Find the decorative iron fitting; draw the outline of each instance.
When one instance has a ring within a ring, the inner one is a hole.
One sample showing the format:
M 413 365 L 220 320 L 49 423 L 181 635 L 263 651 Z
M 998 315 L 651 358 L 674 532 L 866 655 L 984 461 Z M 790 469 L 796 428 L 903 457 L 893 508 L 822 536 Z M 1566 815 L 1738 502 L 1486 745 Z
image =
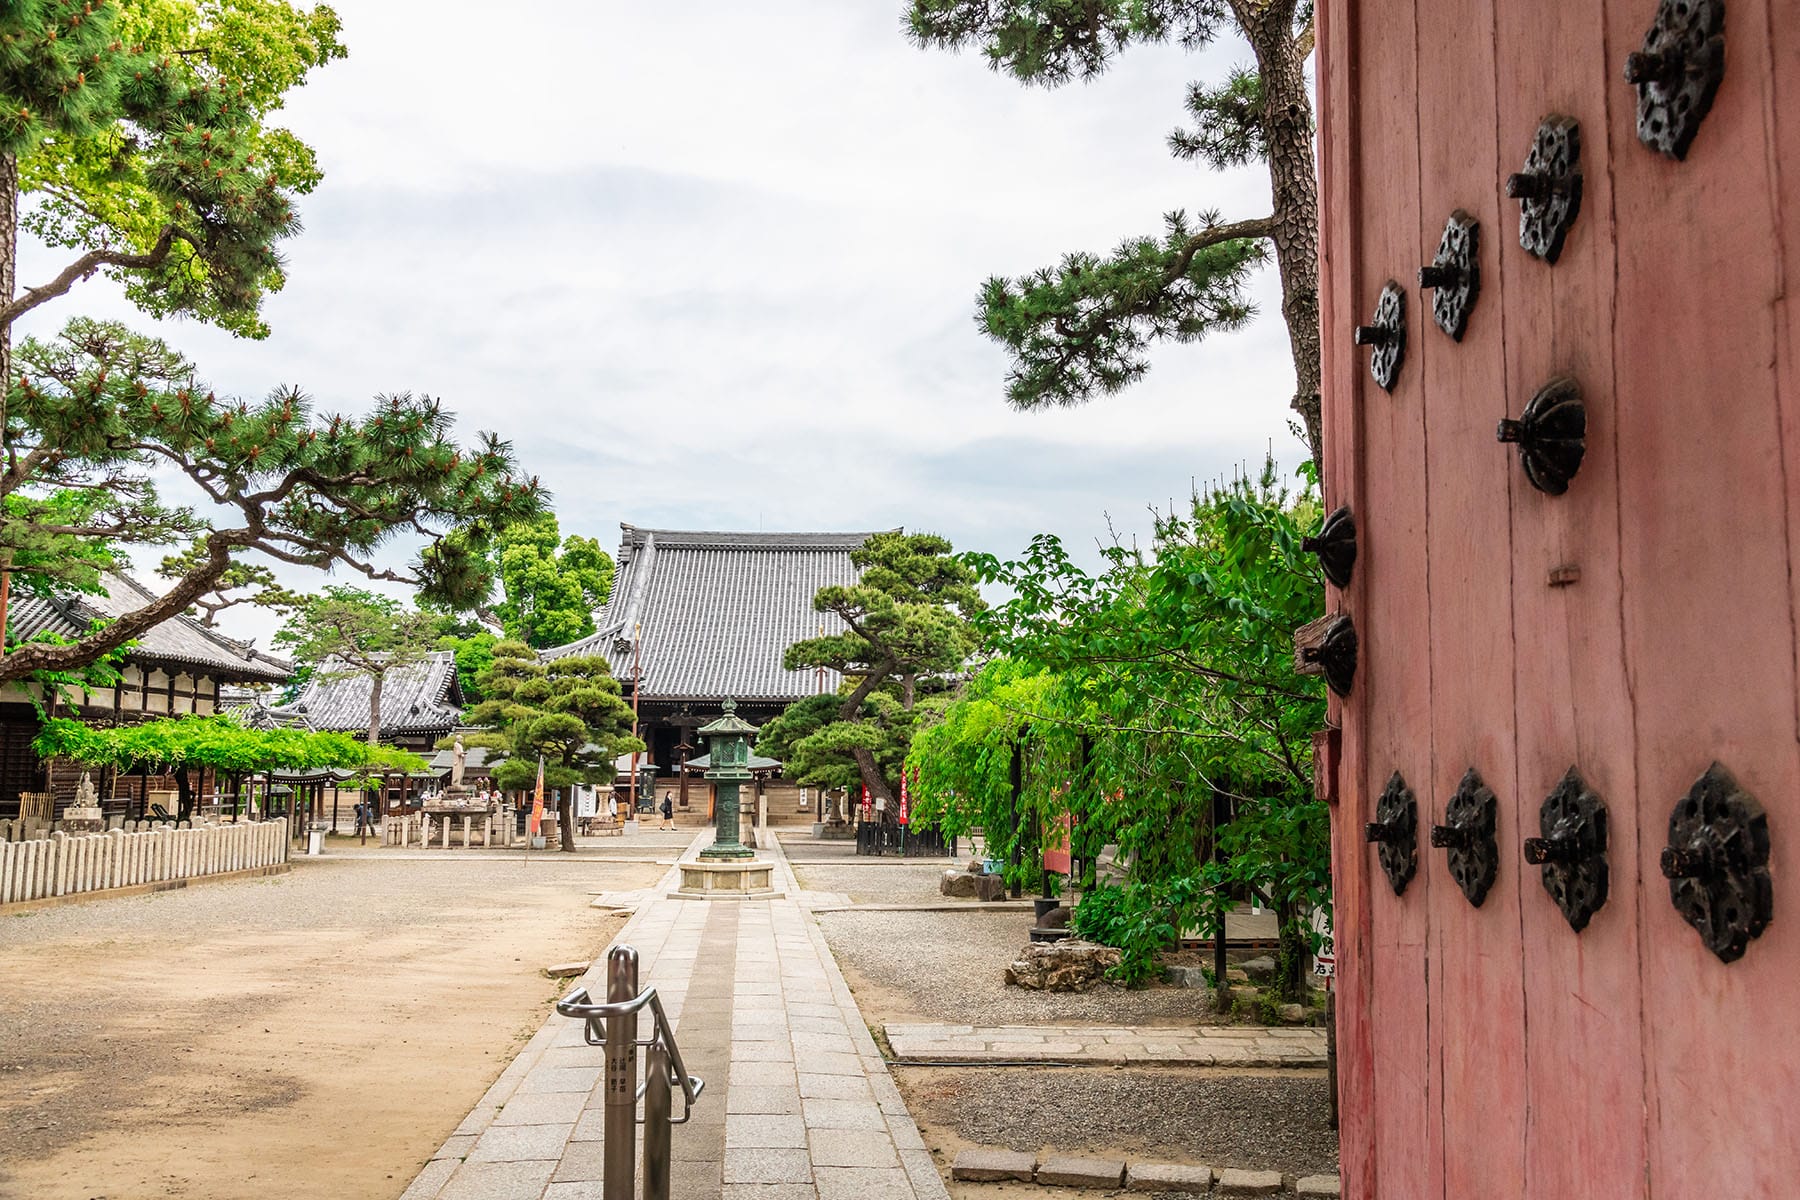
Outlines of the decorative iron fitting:
M 1716 96 L 1724 72 L 1724 0 L 1662 0 L 1640 50 L 1626 57 L 1624 78 L 1637 89 L 1637 131 L 1641 143 L 1677 160 L 1683 160 Z
M 1460 341 L 1479 293 L 1480 279 L 1478 260 L 1479 223 L 1465 211 L 1457 209 L 1449 217 L 1433 262 L 1419 270 L 1418 281 L 1421 288 L 1434 291 L 1432 311 L 1435 324 L 1455 341 Z
M 1323 574 L 1332 584 L 1340 589 L 1347 588 L 1350 584 L 1357 555 L 1357 530 L 1351 510 L 1346 506 L 1341 506 L 1325 517 L 1318 534 L 1302 537 L 1302 550 L 1317 554 Z
M 1588 788 L 1576 768 L 1572 767 L 1541 804 L 1539 813 L 1541 836 L 1524 840 L 1523 847 L 1525 862 L 1542 867 L 1542 883 L 1573 929 L 1580 933 L 1607 899 L 1609 882 L 1607 858 L 1607 813 L 1601 798 Z
M 1370 364 L 1371 375 L 1379 386 L 1391 393 L 1404 357 L 1405 343 L 1405 293 L 1396 282 L 1389 280 L 1382 288 L 1371 324 L 1355 327 L 1353 338 L 1355 345 L 1373 347 Z
M 1582 194 L 1582 174 L 1579 163 L 1579 122 L 1572 118 L 1553 114 L 1542 120 L 1522 171 L 1508 177 L 1505 184 L 1506 195 L 1521 202 L 1519 243 L 1524 250 L 1550 264 L 1557 262 L 1568 231 L 1579 213 Z
M 1417 870 L 1417 801 L 1398 770 L 1392 775 L 1377 802 L 1376 820 L 1365 825 L 1365 840 L 1378 846 L 1377 859 L 1396 895 L 1402 895 Z
M 1306 647 L 1301 651 L 1304 661 L 1320 665 L 1330 690 L 1341 697 L 1349 695 L 1357 665 L 1358 643 L 1352 619 L 1347 615 L 1338 615 L 1326 628 L 1319 645 Z
M 1480 907 L 1497 875 L 1499 853 L 1496 839 L 1497 799 L 1474 769 L 1469 768 L 1445 809 L 1446 824 L 1433 824 L 1430 839 L 1432 847 L 1446 849 L 1451 874 L 1472 906 Z
M 1715 761 L 1676 806 L 1670 818 L 1669 845 L 1661 852 L 1661 871 L 1670 882 L 1671 902 L 1684 919 L 1698 931 L 1704 944 L 1723 961 L 1731 962 L 1743 956 L 1750 940 L 1761 935 L 1772 917 L 1772 886 L 1768 868 L 1770 845 L 1766 816 L 1759 803 L 1739 786 L 1727 769 Z
M 1518 420 L 1503 419 L 1497 424 L 1497 441 L 1518 445 L 1520 461 L 1530 483 L 1539 490 L 1551 495 L 1563 495 L 1578 471 L 1585 453 L 1585 408 L 1578 383 L 1570 377 L 1559 377 L 1544 385 L 1533 397 Z

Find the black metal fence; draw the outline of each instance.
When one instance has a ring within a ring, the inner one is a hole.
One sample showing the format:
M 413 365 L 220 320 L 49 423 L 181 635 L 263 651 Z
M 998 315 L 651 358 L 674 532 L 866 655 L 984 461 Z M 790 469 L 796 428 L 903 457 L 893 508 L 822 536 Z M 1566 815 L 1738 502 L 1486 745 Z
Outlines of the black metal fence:
M 857 825 L 856 854 L 863 855 L 918 857 L 942 857 L 955 858 L 957 854 L 957 838 L 946 839 L 938 829 L 930 827 L 889 825 L 878 822 L 862 822 Z

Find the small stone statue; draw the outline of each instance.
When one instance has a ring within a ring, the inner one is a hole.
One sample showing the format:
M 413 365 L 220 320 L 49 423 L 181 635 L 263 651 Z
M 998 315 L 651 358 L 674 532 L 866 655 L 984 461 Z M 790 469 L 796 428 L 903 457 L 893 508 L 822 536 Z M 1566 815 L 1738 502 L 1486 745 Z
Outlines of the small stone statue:
M 99 800 L 96 787 L 93 783 L 89 772 L 84 771 L 79 782 L 75 797 L 76 807 L 87 809 L 99 807 Z
M 453 747 L 453 762 L 450 783 L 450 788 L 454 790 L 461 790 L 463 786 L 467 752 L 460 733 L 455 736 Z

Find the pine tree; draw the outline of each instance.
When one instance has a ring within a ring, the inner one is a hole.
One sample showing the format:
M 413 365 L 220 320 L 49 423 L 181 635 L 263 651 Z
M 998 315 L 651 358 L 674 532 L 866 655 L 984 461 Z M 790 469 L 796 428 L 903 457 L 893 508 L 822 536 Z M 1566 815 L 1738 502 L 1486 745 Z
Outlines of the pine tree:
M 0 475 L 0 553 L 16 556 L 17 571 L 40 570 L 52 580 L 62 568 L 28 563 L 25 553 L 58 539 L 109 550 L 191 540 L 180 574 L 163 595 L 71 644 L 24 643 L 0 658 L 0 683 L 39 671 L 78 669 L 213 594 L 247 553 L 324 570 L 340 564 L 375 579 L 418 585 L 424 599 L 447 608 L 464 608 L 492 589 L 488 564 L 465 549 L 470 529 L 484 537 L 541 513 L 545 496 L 535 479 L 520 479 L 509 445 L 488 434 L 468 449 L 454 443 L 451 416 L 433 399 L 405 394 L 381 397 L 363 418 L 315 414 L 308 397 L 293 388 L 278 389 L 259 402 L 217 397 L 196 380 L 193 367 L 162 343 L 108 323 L 77 320 L 56 340 L 28 340 L 20 349 L 21 370 L 7 406 L 3 436 L 11 468 Z M 371 554 L 402 530 L 429 539 L 411 568 L 379 566 Z M 177 473 L 213 506 L 209 511 L 164 504 L 155 485 L 155 472 Z M 81 507 L 52 503 L 65 492 L 85 496 Z
M 502 755 L 491 773 L 496 785 L 515 792 L 534 785 L 539 754 L 545 758 L 545 787 L 558 791 L 562 851 L 575 851 L 573 787 L 581 783 L 612 786 L 616 757 L 645 747 L 633 733 L 634 715 L 604 657 L 570 656 L 543 662 L 525 642 L 510 638 L 493 646 L 491 664 L 479 682 L 486 699 L 466 713 L 466 719 L 483 730 L 465 738 L 465 745 L 482 746 Z
M 916 718 L 915 710 L 922 684 L 961 671 L 977 645 L 968 620 L 982 608 L 973 571 L 954 555 L 949 541 L 936 535 L 889 532 L 874 534 L 850 556 L 862 575 L 858 584 L 821 587 L 814 599 L 815 610 L 840 617 L 845 630 L 797 642 L 783 653 L 787 670 L 825 667 L 843 674 L 845 683 L 838 696 L 800 700 L 762 730 L 758 740 L 759 753 L 783 759 L 801 782 L 836 788 L 860 781 L 874 795 L 890 801 Z
M 992 67 L 1026 82 L 1052 86 L 1101 74 L 1120 51 L 1135 43 L 1173 40 L 1197 49 L 1234 30 L 1249 44 L 1256 66 L 1237 68 L 1221 84 L 1192 83 L 1185 103 L 1195 126 L 1169 135 L 1172 153 L 1220 169 L 1262 160 L 1268 167 L 1273 196 L 1270 216 L 1224 223 L 1211 211 L 1194 220 L 1179 211 L 1168 214 L 1162 236 L 1129 239 L 1109 256 L 1070 253 L 1059 266 L 1019 279 L 992 278 L 981 288 L 979 324 L 1014 355 L 1007 396 L 1019 408 L 1078 404 L 1121 389 L 1145 374 L 1149 345 L 1162 340 L 1186 342 L 1240 326 L 1251 314 L 1241 289 L 1269 242 L 1278 268 L 1297 386 L 1292 401 L 1315 463 L 1321 458 L 1317 183 L 1312 154 L 1313 121 L 1304 63 L 1313 49 L 1312 0 L 911 0 L 907 21 L 911 39 L 924 47 L 980 46 Z

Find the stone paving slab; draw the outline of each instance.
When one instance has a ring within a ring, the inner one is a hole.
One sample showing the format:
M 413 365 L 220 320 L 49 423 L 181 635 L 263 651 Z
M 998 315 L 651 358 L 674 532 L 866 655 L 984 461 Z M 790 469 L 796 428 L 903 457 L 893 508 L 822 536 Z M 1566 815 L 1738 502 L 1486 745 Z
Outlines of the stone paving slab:
M 888 1023 L 883 1030 L 897 1060 L 941 1063 L 1019 1061 L 1096 1062 L 1150 1065 L 1220 1066 L 1277 1068 L 1323 1068 L 1326 1064 L 1326 1031 L 1319 1028 L 1212 1027 L 1208 1026 L 1128 1028 L 1078 1025 L 986 1026 Z
M 948 1193 L 814 918 L 800 903 L 793 873 L 778 846 L 765 851 L 784 897 L 730 904 L 670 900 L 679 872 L 672 868 L 658 888 L 632 896 L 636 910 L 615 941 L 639 950 L 640 983 L 657 987 L 689 1071 L 707 1081 L 690 1121 L 672 1130 L 672 1196 L 678 1200 L 750 1200 L 948 1200 Z M 552 1014 L 403 1193 L 407 1200 L 589 1200 L 598 1195 L 604 1156 L 604 1051 L 586 1045 L 581 1024 Z M 603 995 L 606 962 L 601 954 L 578 983 L 594 995 Z M 710 830 L 695 838 L 681 857 L 688 859 L 711 840 Z

